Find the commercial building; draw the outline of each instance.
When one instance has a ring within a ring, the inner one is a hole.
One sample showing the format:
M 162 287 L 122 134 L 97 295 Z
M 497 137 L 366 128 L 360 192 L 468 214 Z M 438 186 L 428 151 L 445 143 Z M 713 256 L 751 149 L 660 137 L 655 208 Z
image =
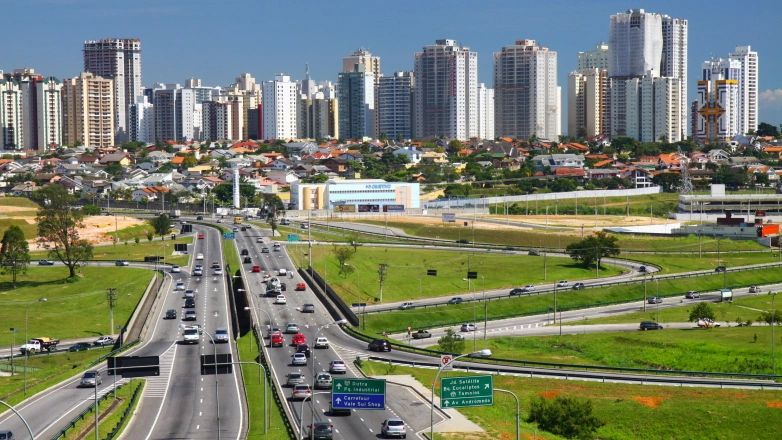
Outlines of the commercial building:
M 62 87 L 63 139 L 63 144 L 68 145 L 76 144 L 94 147 L 107 147 L 115 144 L 114 108 L 115 96 L 113 88 L 115 82 L 111 79 L 100 77 L 88 72 L 83 72 L 79 76 L 65 80 Z
M 415 63 L 414 74 L 416 82 L 414 92 L 413 136 L 417 138 L 440 137 L 451 139 L 465 140 L 478 135 L 478 95 L 477 64 L 478 55 L 467 47 L 459 45 L 455 40 L 441 39 L 430 45 L 425 46 L 422 51 L 415 54 Z
M 696 129 L 693 133 L 693 138 L 702 143 L 713 143 L 730 142 L 740 132 L 739 89 L 739 82 L 741 65 L 739 61 L 731 59 L 713 59 L 703 63 L 702 75 L 697 84 L 697 114 Z
M 338 76 L 337 91 L 339 131 L 341 137 L 347 139 L 376 138 L 376 124 L 375 75 L 365 70 L 365 65 L 356 63 L 352 72 L 341 72 Z
M 290 209 L 301 210 L 332 210 L 336 212 L 353 213 L 392 212 L 401 212 L 407 209 L 420 209 L 420 188 L 418 183 L 396 182 L 388 182 L 378 179 L 345 180 L 333 179 L 324 183 L 316 184 L 309 184 L 294 182 L 291 186 L 291 202 Z
M 739 133 L 743 134 L 756 131 L 759 119 L 758 112 L 758 89 L 759 85 L 758 68 L 758 53 L 751 50 L 751 46 L 737 46 L 734 52 L 730 54 L 729 58 L 740 62 L 739 85 L 739 101 L 738 105 L 739 121 Z
M 533 40 L 517 40 L 515 44 L 503 47 L 501 51 L 494 54 L 495 126 L 495 135 L 524 139 L 536 136 L 543 139 L 556 140 L 560 133 L 560 111 L 559 90 L 557 82 L 557 53 L 539 45 Z
M 117 139 L 121 141 L 127 139 L 128 125 L 128 108 L 135 103 L 137 97 L 143 94 L 141 70 L 141 43 L 139 39 L 119 39 L 109 38 L 105 39 L 85 41 L 83 47 L 84 71 L 114 81 L 114 98 L 115 120 L 114 124 L 117 131 Z
M 379 83 L 378 94 L 378 117 L 379 123 L 378 134 L 387 136 L 388 138 L 397 140 L 412 139 L 413 103 L 413 88 L 415 83 L 413 72 L 401 71 L 388 76 L 382 76 Z
M 480 83 L 478 89 L 478 115 L 479 119 L 478 124 L 478 139 L 495 139 L 495 124 L 494 105 L 495 107 L 494 89 L 486 87 L 485 83 Z
M 297 116 L 298 100 L 297 85 L 287 74 L 276 75 L 274 80 L 265 81 L 262 86 L 262 101 L 263 139 L 277 139 L 288 140 L 297 138 Z

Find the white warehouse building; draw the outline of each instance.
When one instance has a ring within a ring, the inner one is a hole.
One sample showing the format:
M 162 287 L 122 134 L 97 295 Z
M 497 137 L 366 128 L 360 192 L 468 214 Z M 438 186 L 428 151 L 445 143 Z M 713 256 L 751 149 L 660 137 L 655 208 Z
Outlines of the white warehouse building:
M 291 204 L 290 209 L 299 210 L 332 210 L 336 212 L 356 212 L 360 213 L 379 212 L 402 212 L 407 209 L 420 209 L 420 188 L 418 183 L 398 182 L 389 182 L 379 179 L 359 179 L 353 180 L 333 179 L 323 183 L 306 183 L 294 182 L 291 187 Z

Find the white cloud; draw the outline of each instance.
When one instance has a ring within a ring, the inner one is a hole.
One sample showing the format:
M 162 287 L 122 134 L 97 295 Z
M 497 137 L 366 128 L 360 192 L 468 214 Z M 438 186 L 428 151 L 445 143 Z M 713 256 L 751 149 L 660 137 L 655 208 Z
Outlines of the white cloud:
M 777 89 L 768 89 L 761 92 L 759 97 L 761 102 L 765 104 L 772 105 L 782 105 L 782 88 Z

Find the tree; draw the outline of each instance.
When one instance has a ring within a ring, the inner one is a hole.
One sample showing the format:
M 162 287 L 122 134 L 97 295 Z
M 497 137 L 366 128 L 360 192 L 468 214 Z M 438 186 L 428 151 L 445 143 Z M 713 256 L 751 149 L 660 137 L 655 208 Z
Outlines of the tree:
M 231 202 L 233 198 L 233 183 L 223 183 L 215 187 L 212 192 L 217 198 L 219 200 L 225 203 Z M 240 196 L 251 200 L 255 195 L 255 188 L 253 185 L 246 183 L 240 183 L 239 188 L 240 192 Z
M 39 242 L 50 249 L 50 258 L 59 260 L 69 268 L 69 277 L 76 277 L 75 271 L 79 264 L 90 259 L 93 252 L 93 247 L 88 241 L 80 238 L 78 228 L 83 227 L 84 213 L 79 209 L 72 209 L 71 205 L 74 200 L 62 186 L 56 185 L 49 185 L 35 192 L 33 197 L 42 207 L 38 210 L 36 219 L 38 227 Z
M 760 122 L 758 126 L 757 130 L 755 134 L 759 136 L 770 136 L 779 137 L 780 133 L 776 126 L 764 122 Z
M 441 350 L 447 353 L 461 353 L 464 348 L 464 339 L 456 339 L 456 333 L 450 328 L 448 328 L 443 336 L 438 339 L 438 344 Z
M 105 172 L 111 175 L 116 177 L 120 175 L 124 172 L 124 168 L 118 163 L 117 162 L 113 162 L 109 164 L 104 168 Z
M 552 400 L 549 400 L 539 397 L 532 401 L 528 422 L 536 422 L 539 428 L 552 433 L 566 438 L 585 439 L 590 439 L 594 438 L 596 430 L 605 423 L 592 414 L 593 410 L 591 400 L 559 396 Z
M 664 172 L 656 175 L 652 179 L 654 183 L 662 188 L 664 192 L 677 192 L 681 186 L 682 182 L 681 175 L 677 173 Z
M 353 272 L 354 268 L 346 263 L 354 256 L 354 251 L 349 247 L 345 246 L 337 247 L 335 245 L 334 252 L 335 258 L 337 259 L 339 266 L 339 274 L 343 277 Z
M 715 320 L 716 316 L 711 306 L 707 303 L 698 303 L 691 311 L 688 318 L 690 322 L 696 322 L 702 319 L 707 319 L 713 321 Z
M 586 267 L 597 264 L 598 268 L 603 257 L 606 257 L 619 255 L 620 250 L 617 244 L 618 239 L 610 235 L 603 231 L 599 231 L 580 241 L 572 243 L 566 247 L 566 251 L 572 259 L 581 263 Z
M 2 245 L 0 248 L 0 263 L 3 273 L 10 273 L 12 277 L 12 287 L 16 288 L 17 275 L 26 272 L 30 260 L 29 249 L 24 233 L 20 227 L 16 225 L 11 225 L 4 233 L 2 239 Z
M 769 325 L 780 325 L 782 322 L 782 311 L 778 310 L 762 312 L 759 318 L 759 321 L 762 321 Z
M 153 218 L 149 221 L 157 235 L 164 236 L 170 232 L 172 226 L 170 218 L 167 214 L 162 214 L 159 216 Z
M 81 210 L 85 216 L 89 216 L 100 215 L 100 209 L 98 206 L 90 204 L 89 204 L 82 206 Z
M 269 225 L 272 232 L 272 237 L 276 236 L 275 235 L 275 231 L 277 230 L 278 225 L 277 218 L 273 215 L 269 215 L 271 216 L 267 217 L 267 221 Z

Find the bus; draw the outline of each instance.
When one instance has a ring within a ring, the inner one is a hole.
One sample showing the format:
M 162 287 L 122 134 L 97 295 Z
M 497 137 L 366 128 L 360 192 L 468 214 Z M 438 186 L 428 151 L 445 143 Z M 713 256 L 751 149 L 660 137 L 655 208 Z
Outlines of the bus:
M 237 224 L 242 224 L 242 220 L 243 220 L 241 216 L 234 216 L 233 221 L 234 224 L 239 225 Z

